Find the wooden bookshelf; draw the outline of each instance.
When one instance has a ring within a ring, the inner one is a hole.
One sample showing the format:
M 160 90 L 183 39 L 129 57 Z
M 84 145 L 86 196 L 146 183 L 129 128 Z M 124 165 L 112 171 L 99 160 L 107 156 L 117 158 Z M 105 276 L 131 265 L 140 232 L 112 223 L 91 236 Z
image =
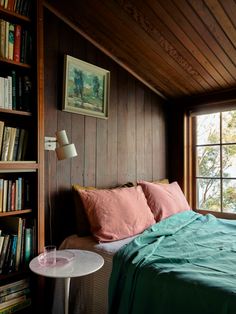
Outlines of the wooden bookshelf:
M 11 107 L 0 108 L 0 121 L 4 121 L 4 129 L 6 125 L 12 128 L 24 129 L 28 130 L 29 140 L 24 160 L 14 161 L 0 161 L 0 177 L 1 181 L 11 181 L 17 186 L 16 180 L 25 180 L 25 191 L 29 186 L 30 193 L 26 194 L 30 197 L 30 202 L 26 201 L 22 206 L 22 210 L 0 211 L 0 228 L 3 236 L 8 234 L 11 235 L 10 230 L 4 229 L 4 223 L 8 220 L 16 220 L 19 218 L 25 221 L 30 230 L 32 222 L 32 230 L 34 245 L 34 256 L 42 252 L 45 240 L 44 221 L 44 113 L 43 102 L 44 98 L 43 89 L 44 84 L 43 77 L 43 9 L 41 0 L 31 1 L 33 6 L 32 18 L 27 17 L 12 11 L 5 9 L 0 6 L 0 19 L 15 24 L 20 25 L 27 31 L 29 31 L 32 38 L 32 55 L 22 60 L 33 60 L 28 64 L 11 60 L 0 55 L 0 77 L 13 76 L 13 69 L 19 77 L 26 75 L 30 77 L 32 84 L 30 99 L 31 99 L 32 110 L 28 111 L 24 110 L 19 105 L 17 109 L 10 109 Z M 24 258 L 20 263 L 18 271 L 6 272 L 0 274 L 0 281 L 8 282 L 10 283 L 16 281 L 19 277 L 24 278 L 32 275 L 27 269 Z M 30 313 L 34 311 L 27 309 L 19 311 L 19 313 Z M 10 202 L 10 196 L 7 201 Z

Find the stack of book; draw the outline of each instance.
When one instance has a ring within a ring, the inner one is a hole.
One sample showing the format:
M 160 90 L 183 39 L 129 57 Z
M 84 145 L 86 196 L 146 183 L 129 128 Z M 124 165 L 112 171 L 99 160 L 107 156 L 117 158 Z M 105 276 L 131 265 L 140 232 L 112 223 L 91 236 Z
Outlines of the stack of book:
M 16 13 L 26 16 L 30 17 L 31 15 L 32 5 L 32 1 L 30 0 L 0 0 L 0 6 L 3 8 Z
M 26 153 L 27 149 L 28 139 L 28 131 L 24 129 L 5 126 L 3 121 L 0 121 L 0 160 L 3 161 L 20 161 L 25 160 Z
M 30 184 L 28 179 L 26 178 L 19 177 L 16 179 L 11 179 L 7 180 L 7 179 L 0 178 L 0 213 L 1 213 L 26 209 L 30 209 Z
M 2 217 L 0 223 L 0 259 L 0 274 L 8 274 L 16 271 L 28 269 L 28 265 L 35 252 L 35 225 L 33 220 L 20 217 Z
M 26 29 L 22 28 L 22 26 L 17 24 L 9 23 L 11 22 L 1 19 L 0 20 L 0 57 L 18 62 L 29 64 L 31 63 L 32 53 L 32 40 L 30 32 Z
M 29 285 L 29 280 L 26 278 L 1 286 L 0 287 L 0 314 L 8 314 L 13 313 L 27 307 L 31 304 L 31 301 Z
M 30 111 L 31 106 L 32 86 L 31 78 L 27 75 L 18 75 L 15 70 L 12 70 L 10 74 L 5 77 L 0 77 L 0 108 L 8 109 L 13 110 Z

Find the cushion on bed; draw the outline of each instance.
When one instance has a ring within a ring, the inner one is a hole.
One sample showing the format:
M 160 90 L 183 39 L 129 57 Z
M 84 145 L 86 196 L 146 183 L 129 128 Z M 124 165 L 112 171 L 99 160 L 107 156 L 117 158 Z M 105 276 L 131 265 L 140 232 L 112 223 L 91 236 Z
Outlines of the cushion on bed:
M 153 215 L 148 205 L 144 194 L 140 186 L 135 187 L 98 190 L 80 190 L 80 195 L 90 223 L 92 233 L 99 242 L 106 242 L 120 240 L 140 233 L 150 226 L 155 223 Z
M 90 227 L 89 222 L 87 216 L 85 212 L 84 206 L 79 193 L 81 189 L 82 190 L 96 190 L 96 188 L 94 187 L 84 187 L 78 184 L 74 184 L 73 186 L 72 184 L 72 188 L 74 199 L 75 210 L 76 226 L 76 230 L 78 235 L 81 236 L 86 236 L 91 235 Z
M 157 222 L 172 215 L 186 210 L 190 210 L 190 207 L 182 191 L 177 182 L 174 182 L 170 184 L 157 184 L 151 183 L 144 181 L 138 181 L 138 183 L 142 188 L 145 195 L 147 199 L 148 204 L 152 211 Z
M 76 228 L 76 233 L 80 236 L 87 236 L 91 235 L 91 233 L 89 221 L 85 211 L 83 203 L 80 196 L 80 191 L 83 190 L 96 190 L 98 189 L 92 186 L 82 186 L 78 184 L 74 184 L 73 186 L 72 184 L 72 189 L 73 193 L 75 210 Z M 128 182 L 124 184 L 119 186 L 120 187 L 130 187 L 134 186 L 132 182 Z

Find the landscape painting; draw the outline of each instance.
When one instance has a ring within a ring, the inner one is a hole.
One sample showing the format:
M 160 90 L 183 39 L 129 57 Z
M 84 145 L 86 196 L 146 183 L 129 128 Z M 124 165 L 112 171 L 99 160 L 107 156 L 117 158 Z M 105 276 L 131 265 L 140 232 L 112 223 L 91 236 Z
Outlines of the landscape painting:
M 96 117 L 101 118 L 108 118 L 109 85 L 110 83 L 110 72 L 104 69 L 99 67 L 75 58 L 65 54 L 64 65 L 63 97 L 63 106 L 62 110 L 64 111 L 87 115 Z

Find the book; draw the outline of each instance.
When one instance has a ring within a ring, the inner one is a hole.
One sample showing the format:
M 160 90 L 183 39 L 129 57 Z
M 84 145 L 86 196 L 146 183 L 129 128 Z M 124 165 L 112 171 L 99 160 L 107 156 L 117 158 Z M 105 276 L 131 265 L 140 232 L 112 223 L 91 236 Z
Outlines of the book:
M 30 77 L 28 75 L 24 75 L 22 81 L 22 97 L 23 109 L 26 111 L 30 111 L 31 99 L 32 83 Z
M 8 54 L 9 42 L 9 24 L 11 24 L 7 21 L 4 23 L 6 24 L 5 31 L 5 50 L 4 57 L 7 58 L 8 58 Z
M 2 211 L 5 212 L 6 212 L 7 206 L 7 201 L 8 185 L 8 180 L 4 180 L 3 185 L 3 196 Z
M 15 28 L 14 24 L 10 23 L 9 24 L 8 42 L 8 58 L 9 60 L 13 60 L 14 50 L 14 28 Z M 10 1 L 12 0 L 8 0 Z
M 17 92 L 17 110 L 23 110 L 22 97 L 22 77 L 20 76 L 18 77 Z
M 2 145 L 1 158 L 2 161 L 7 161 L 8 156 L 8 152 L 9 148 L 10 140 L 11 127 L 5 126 L 4 128 L 4 132 Z
M 11 192 L 11 203 L 10 210 L 13 211 L 15 210 L 15 205 L 16 189 L 16 181 L 12 181 Z
M 1 310 L 10 306 L 11 305 L 16 304 L 18 303 L 26 300 L 26 296 L 24 295 L 20 296 L 19 296 L 15 298 L 8 300 L 2 303 L 0 303 L 0 310 Z
M 12 248 L 12 239 L 13 239 L 11 235 L 9 235 L 9 240 L 6 254 L 3 266 L 3 273 L 7 274 L 8 272 L 8 268 L 10 257 L 11 252 Z
M 1 297 L 0 298 L 0 303 L 2 303 L 15 298 L 21 296 L 29 296 L 30 294 L 30 290 L 29 288 L 25 288 L 25 289 L 20 290 L 6 295 Z
M 17 152 L 19 143 L 20 129 L 18 128 L 16 128 L 15 143 L 14 142 L 13 155 L 12 160 L 15 161 L 17 160 Z
M 18 180 L 18 191 L 17 206 L 17 210 L 21 210 L 22 208 L 22 184 L 23 186 L 22 181 L 23 181 L 22 177 L 19 177 Z
M 12 184 L 12 180 L 8 180 L 8 186 L 7 201 L 7 207 L 6 211 L 9 212 L 11 209 L 11 194 Z
M 25 228 L 25 235 L 24 252 L 24 264 L 27 265 L 28 265 L 33 255 L 33 232 L 32 228 Z
M 12 293 L 16 292 L 29 287 L 29 279 L 27 278 L 26 278 L 16 281 L 0 286 L 0 295 L 1 297 L 6 295 Z
M 5 85 L 4 87 L 5 82 L 4 77 L 0 77 L 0 108 L 4 108 L 5 102 Z
M 14 4 L 14 0 L 8 0 L 8 2 L 7 9 L 11 11 L 13 11 Z
M 13 70 L 11 71 L 12 81 L 12 109 L 15 110 L 16 110 L 16 74 L 15 70 Z
M 7 76 L 8 82 L 8 109 L 12 109 L 12 78 L 11 76 Z
M 3 272 L 3 268 L 7 252 L 9 242 L 10 238 L 10 236 L 11 235 L 7 234 L 4 236 L 4 240 L 1 254 L 0 259 L 0 274 L 4 273 Z
M 26 299 L 22 301 L 17 303 L 18 304 L 12 305 L 10 306 L 1 310 L 0 309 L 0 314 L 9 314 L 17 312 L 31 305 L 31 298 L 26 298 Z
M 4 79 L 4 108 L 7 109 L 8 109 L 9 95 L 9 90 L 8 86 L 9 82 L 7 77 L 5 78 Z
M 15 234 L 13 234 L 11 235 L 12 239 L 12 243 L 11 252 L 9 258 L 8 269 L 8 273 L 10 273 L 14 271 L 15 271 L 16 256 L 17 248 L 17 235 Z
M 12 126 L 10 133 L 10 139 L 8 152 L 7 159 L 8 161 L 12 161 L 13 159 L 13 155 L 15 142 L 16 134 L 16 128 L 13 128 Z
M 21 129 L 20 131 L 19 142 L 17 152 L 17 156 L 16 160 L 18 161 L 23 160 L 23 150 L 26 133 L 26 130 L 25 129 Z
M 3 178 L 0 178 L 0 212 L 3 212 L 3 194 L 4 182 Z
M 0 238 L 0 255 L 1 257 L 2 247 L 3 249 L 4 236 L 1 235 Z
M 4 121 L 0 121 L 0 156 L 1 154 L 2 144 L 3 140 L 4 128 L 4 123 L 5 125 Z
M 0 30 L 1 28 L 0 35 L 0 57 L 5 58 L 5 44 L 6 28 L 6 21 L 1 19 L 0 22 Z
M 14 40 L 14 46 L 13 57 L 14 61 L 19 62 L 20 62 L 20 58 L 21 44 L 21 29 L 22 31 L 21 25 L 17 25 L 19 24 L 15 25 Z

